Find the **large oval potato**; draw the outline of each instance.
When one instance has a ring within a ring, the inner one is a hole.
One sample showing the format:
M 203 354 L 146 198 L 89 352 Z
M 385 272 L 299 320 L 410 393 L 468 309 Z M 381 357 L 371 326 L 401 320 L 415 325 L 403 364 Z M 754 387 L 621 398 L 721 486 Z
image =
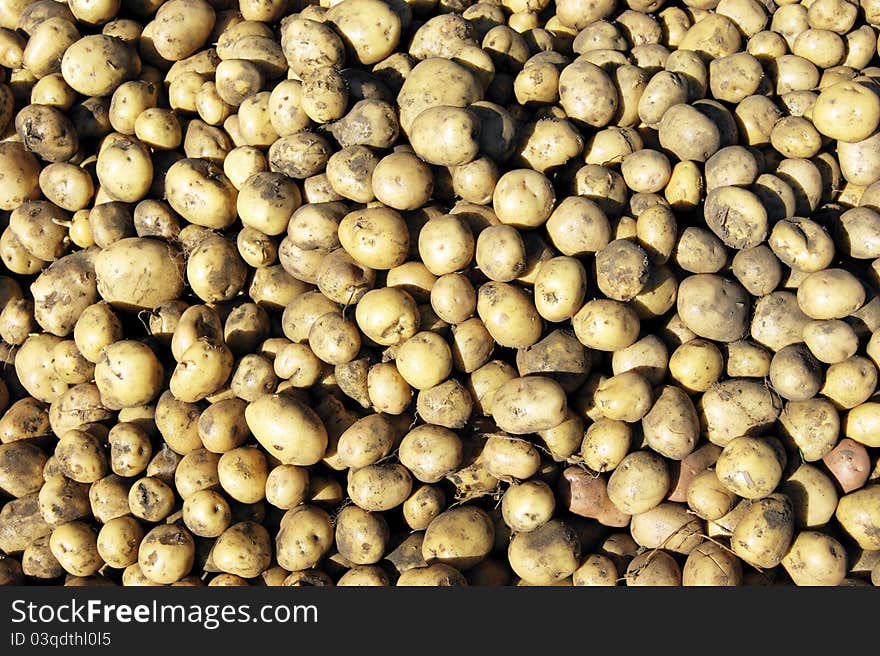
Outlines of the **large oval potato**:
M 512 434 L 525 434 L 550 429 L 560 424 L 565 419 L 567 407 L 567 399 L 564 389 L 553 379 L 543 376 L 529 376 L 522 378 L 517 378 L 504 383 L 495 392 L 492 405 L 492 417 L 501 429 Z
M 132 237 L 117 241 L 99 252 L 94 259 L 98 291 L 103 299 L 115 306 L 129 310 L 153 309 L 165 302 L 180 297 L 184 283 L 184 264 L 182 255 L 175 248 L 159 239 Z
M 290 395 L 284 394 L 262 395 L 245 408 L 245 418 L 250 429 L 256 439 L 267 451 L 284 464 L 300 465 L 305 466 L 315 464 L 323 458 L 328 444 L 327 431 L 320 417 L 306 404 Z

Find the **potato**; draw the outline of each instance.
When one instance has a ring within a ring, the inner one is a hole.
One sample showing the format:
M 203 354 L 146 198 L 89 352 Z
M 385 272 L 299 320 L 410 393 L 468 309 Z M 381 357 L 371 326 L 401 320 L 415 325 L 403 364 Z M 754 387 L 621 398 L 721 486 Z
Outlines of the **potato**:
M 811 321 L 809 317 L 801 311 L 795 295 L 789 292 L 773 292 L 758 300 L 754 309 L 750 330 L 752 338 L 758 343 L 771 349 L 777 351 L 789 345 L 801 342 L 805 325 Z
M 679 267 L 692 273 L 703 274 L 719 273 L 727 264 L 728 255 L 723 242 L 708 229 L 696 226 L 689 226 L 683 231 L 673 253 L 674 260 Z
M 594 518 L 603 526 L 609 526 L 620 527 L 628 525 L 630 521 L 630 515 L 622 512 L 613 504 L 608 496 L 606 479 L 579 467 L 573 466 L 565 469 L 558 483 L 559 500 L 565 509 L 578 516 Z
M 589 554 L 572 576 L 572 584 L 576 586 L 617 586 L 618 576 L 616 567 L 613 561 L 606 556 L 599 554 Z
M 51 430 L 48 409 L 45 404 L 30 396 L 26 396 L 11 404 L 0 419 L 0 442 L 5 443 L 47 436 Z
M 508 559 L 514 572 L 526 582 L 535 585 L 549 585 L 562 580 L 574 573 L 580 564 L 581 544 L 576 532 L 567 524 L 555 518 L 532 531 L 515 533 L 508 546 Z
M 782 494 L 773 494 L 751 504 L 745 511 L 736 525 L 731 538 L 731 548 L 736 555 L 750 565 L 762 568 L 770 568 L 779 565 L 789 549 L 792 542 L 794 529 L 792 501 Z
M 874 550 L 880 548 L 880 542 L 877 531 L 878 521 L 877 499 L 880 498 L 880 488 L 875 485 L 869 485 L 862 489 L 847 494 L 840 498 L 836 511 L 835 516 L 846 533 L 862 548 L 868 550 Z
M 236 501 L 243 503 L 256 503 L 264 498 L 268 473 L 268 466 L 264 454 L 258 449 L 254 447 L 243 446 L 225 452 L 217 459 L 217 472 L 219 485 L 227 495 Z
M 830 536 L 816 531 L 801 531 L 795 538 L 791 545 L 790 550 L 780 562 L 797 586 L 838 586 L 847 575 L 846 553 L 842 544 Z
M 396 353 L 395 362 L 399 373 L 409 386 L 420 390 L 429 388 L 439 384 L 448 376 L 452 369 L 452 357 L 448 344 L 436 333 L 424 331 L 415 334 L 401 344 Z
M 137 75 L 141 68 L 140 60 L 131 46 L 120 39 L 99 34 L 85 36 L 69 46 L 64 52 L 61 61 L 60 71 L 65 81 L 72 89 L 86 96 L 110 96 L 119 85 Z
M 527 441 L 502 434 L 491 434 L 484 445 L 480 457 L 489 473 L 500 480 L 525 480 L 531 478 L 538 470 L 540 466 L 540 455 L 533 445 Z
M 205 44 L 215 24 L 216 14 L 210 4 L 204 0 L 171 0 L 161 5 L 153 20 L 152 43 L 159 56 L 170 61 L 180 61 L 192 55 Z M 189 29 L 183 29 L 185 24 Z
M 780 489 L 791 500 L 794 509 L 796 526 L 800 528 L 818 528 L 824 526 L 833 516 L 838 503 L 838 494 L 832 479 L 819 468 L 809 464 L 802 464 L 785 479 Z M 845 492 L 852 491 L 845 488 Z
M 121 422 L 110 429 L 108 439 L 110 446 L 110 466 L 113 472 L 120 476 L 138 476 L 145 471 L 153 454 L 153 450 L 148 433 L 136 424 L 128 422 Z
M 854 356 L 842 362 L 829 366 L 825 373 L 825 380 L 820 393 L 831 400 L 838 409 L 853 409 L 865 402 L 873 394 L 877 380 L 877 370 L 872 362 L 861 356 Z M 871 416 L 869 411 L 866 416 Z
M 109 565 L 121 569 L 137 563 L 137 553 L 138 547 L 144 538 L 144 529 L 136 519 L 126 516 L 113 519 L 103 525 L 98 533 L 97 548 L 102 560 Z
M 388 5 L 377 0 L 344 0 L 329 9 L 325 15 L 324 20 L 328 25 L 334 27 L 346 44 L 348 53 L 359 63 L 365 65 L 374 64 L 382 60 L 393 52 L 400 40 L 402 27 L 399 15 Z M 364 25 L 364 16 L 369 16 L 372 21 L 367 29 Z
M 849 410 L 843 422 L 843 433 L 848 437 L 866 446 L 871 447 L 877 446 L 878 442 L 874 436 L 876 430 L 873 425 L 879 415 L 880 404 L 872 402 L 866 402 Z
M 687 505 L 697 516 L 710 521 L 719 520 L 733 510 L 739 500 L 738 496 L 721 482 L 714 470 L 705 470 L 692 477 L 686 490 Z
M 598 66 L 585 60 L 578 60 L 563 68 L 559 76 L 560 104 L 571 119 L 593 127 L 603 127 L 611 122 L 618 108 L 619 98 L 617 91 L 610 77 Z M 600 97 L 604 102 L 599 102 Z
M 40 517 L 40 525 L 56 526 L 85 517 L 90 513 L 90 506 L 87 485 L 75 482 L 58 473 L 49 474 L 47 461 L 44 477 L 45 482 L 35 499 Z M 10 513 L 14 512 L 15 508 L 10 501 Z M 30 498 L 26 495 L 22 500 Z
M 685 390 L 691 392 L 705 392 L 719 380 L 724 368 L 724 360 L 720 350 L 711 341 L 695 338 L 677 347 L 670 357 L 668 365 L 671 377 Z
M 724 486 L 737 495 L 749 499 L 763 499 L 773 492 L 781 481 L 785 462 L 784 452 L 779 441 L 771 437 L 754 437 L 742 436 L 733 439 L 725 445 L 716 463 L 716 474 Z
M 765 238 L 768 230 L 766 212 L 759 198 L 748 190 L 733 186 L 719 186 L 710 190 L 705 200 L 704 215 L 707 225 L 728 246 L 739 250 L 758 246 Z
M 742 563 L 739 558 L 718 543 L 706 541 L 702 543 L 690 552 L 682 570 L 682 586 L 740 586 L 743 580 Z
M 538 172 L 545 173 L 552 171 L 564 165 L 573 158 L 581 154 L 584 147 L 584 139 L 572 123 L 565 119 L 540 119 L 524 127 L 515 151 L 515 163 L 525 165 Z M 489 163 L 493 160 L 483 159 L 487 166 L 487 173 L 493 174 Z M 483 179 L 484 186 L 490 186 L 490 181 Z M 496 183 L 500 173 L 493 173 Z M 480 200 L 479 195 L 474 192 L 475 201 Z M 454 185 L 458 177 L 457 172 L 454 172 Z
M 422 546 L 422 554 L 425 562 L 431 565 L 438 563 L 446 564 L 459 569 L 467 569 L 477 564 L 486 558 L 490 552 L 494 543 L 495 534 L 493 522 L 486 512 L 473 506 L 462 506 L 445 511 L 432 520 L 426 529 Z
M 174 491 L 163 480 L 149 474 L 145 477 L 138 479 L 131 487 L 128 494 L 128 504 L 132 515 L 149 522 L 158 522 L 171 515 L 175 502 Z
M 695 409 L 689 397 L 676 386 L 664 386 L 648 412 L 642 419 L 642 427 L 646 445 L 666 457 L 680 461 L 692 452 L 699 437 L 699 420 Z
M 396 210 L 413 210 L 426 204 L 430 197 L 434 187 L 434 177 L 429 166 L 411 152 L 394 152 L 379 160 L 372 172 L 371 184 L 373 192 L 378 200 Z
M 167 200 L 171 207 L 186 220 L 197 225 L 214 229 L 228 228 L 236 219 L 237 190 L 219 167 L 206 159 L 196 158 L 185 158 L 174 163 L 167 171 L 165 185 Z
M 348 253 L 364 266 L 376 269 L 391 269 L 404 263 L 409 249 L 409 235 L 405 223 L 399 214 L 393 210 L 384 208 L 375 208 L 357 211 L 347 214 L 339 224 L 339 241 Z
M 278 173 L 263 171 L 250 176 L 239 189 L 236 201 L 238 214 L 245 226 L 254 228 L 268 235 L 277 235 L 285 232 L 291 214 L 299 208 L 302 200 L 299 188 L 293 181 Z
M 293 465 L 278 465 L 269 471 L 265 485 L 265 493 L 266 501 L 276 507 L 286 510 L 296 507 L 306 499 L 309 491 L 309 475 L 306 469 Z
M 514 169 L 505 173 L 499 178 L 493 193 L 493 207 L 498 218 L 502 223 L 522 229 L 536 228 L 547 222 L 553 210 L 555 202 L 555 192 L 549 179 L 541 173 L 530 169 Z
M 544 376 L 531 376 L 523 378 L 516 378 L 502 384 L 495 392 L 492 403 L 492 416 L 498 426 L 506 432 L 514 434 L 525 434 L 553 428 L 565 419 L 567 401 L 564 390 L 556 381 Z
M 284 464 L 303 465 L 312 465 L 319 461 L 324 455 L 327 445 L 327 432 L 322 421 L 313 410 L 292 396 L 284 394 L 267 394 L 250 403 L 245 411 L 245 418 L 250 429 L 257 441 Z
M 390 453 L 396 443 L 397 431 L 389 418 L 381 414 L 371 414 L 356 421 L 339 436 L 337 447 L 338 457 L 345 466 L 357 468 L 376 463 Z
M 608 378 L 599 383 L 594 393 L 594 401 L 596 409 L 602 416 L 612 419 L 633 423 L 641 420 L 649 410 L 653 402 L 653 393 L 649 381 L 642 375 L 634 371 L 628 371 Z
M 419 415 L 425 422 L 453 429 L 459 429 L 464 427 L 468 422 L 472 414 L 473 402 L 469 392 L 457 379 L 450 379 L 433 387 L 420 390 L 416 400 L 416 408 Z
M 387 524 L 382 515 L 365 511 L 355 506 L 346 506 L 339 514 L 336 519 L 335 540 L 341 555 L 355 565 L 370 565 L 378 562 L 384 554 L 389 538 L 389 530 Z
M 580 196 L 570 196 L 563 199 L 551 213 L 545 224 L 548 235 L 553 245 L 565 256 L 575 256 L 598 252 L 611 241 L 611 228 L 607 216 L 597 203 Z
M 427 586 L 440 587 L 467 586 L 467 579 L 454 567 L 441 563 L 436 563 L 430 566 L 421 566 L 408 569 L 402 573 L 397 582 L 396 586 Z
M 679 103 L 669 108 L 663 115 L 658 130 L 660 145 L 671 152 L 682 161 L 690 160 L 698 162 L 704 162 L 722 147 L 721 134 L 717 125 L 704 113 L 697 108 L 683 103 Z
M 409 496 L 412 489 L 412 477 L 406 468 L 398 464 L 376 464 L 349 471 L 347 486 L 347 491 L 353 502 L 360 508 L 370 511 L 386 511 L 400 506 Z
M 677 301 L 678 312 L 687 327 L 702 337 L 716 341 L 729 342 L 735 341 L 745 335 L 747 330 L 748 312 L 747 295 L 740 285 L 723 277 L 711 274 L 694 274 L 682 280 L 679 286 Z
M 43 469 L 48 457 L 38 446 L 25 441 L 17 440 L 0 446 L 0 490 L 6 495 L 16 498 L 20 498 L 39 491 L 43 483 Z
M 475 74 L 463 65 L 450 60 L 438 57 L 429 57 L 417 63 L 406 77 L 398 95 L 397 102 L 400 109 L 400 126 L 404 134 L 409 135 L 415 118 L 427 108 L 440 106 L 467 107 L 483 98 L 483 89 Z
M 31 104 L 18 111 L 15 118 L 15 128 L 19 137 L 26 148 L 44 160 L 51 162 L 63 162 L 69 160 L 75 156 L 79 147 L 79 140 L 72 121 L 59 110 L 50 106 L 37 105 Z
M 768 243 L 778 258 L 786 265 L 809 273 L 819 271 L 826 268 L 832 261 L 835 253 L 834 243 L 823 227 L 808 219 L 801 219 L 796 218 L 789 220 L 782 220 L 775 225 L 769 238 Z
M 804 279 L 797 291 L 798 305 L 805 314 L 813 319 L 833 319 L 844 318 L 859 309 L 865 303 L 865 292 L 863 287 L 856 277 L 844 269 L 833 268 L 812 273 Z
M 49 539 L 49 546 L 52 554 L 65 571 L 75 576 L 89 576 L 97 572 L 103 564 L 102 560 L 97 550 L 97 536 L 89 525 L 80 521 L 72 521 L 57 527 L 52 533 Z
M 537 342 L 540 337 L 542 328 L 542 320 L 535 307 L 533 299 L 525 292 L 509 283 L 492 281 L 481 286 L 478 292 L 477 303 L 477 313 L 492 337 L 498 345 L 519 348 L 525 348 Z M 517 323 L 511 322 L 510 317 L 520 317 Z
M 676 553 L 688 554 L 703 541 L 703 529 L 702 522 L 691 515 L 683 504 L 665 502 L 648 511 L 633 516 L 630 525 L 631 534 L 638 544 L 649 549 L 661 548 Z
M 814 397 L 822 386 L 823 378 L 820 364 L 803 344 L 794 344 L 783 347 L 774 355 L 770 366 L 769 377 L 774 389 L 780 396 L 788 400 L 797 401 L 804 401 Z
M 229 527 L 231 520 L 231 510 L 225 497 L 219 492 L 209 489 L 201 489 L 184 499 L 182 513 L 183 521 L 188 530 L 197 536 L 211 538 L 219 536 Z
M 0 210 L 12 210 L 19 206 L 23 201 L 39 199 L 39 180 L 40 168 L 36 157 L 27 150 L 22 144 L 14 142 L 1 142 L 0 147 L 0 167 L 7 172 L 8 179 L 0 196 Z
M 94 183 L 92 177 L 85 169 L 67 162 L 55 162 L 45 167 L 39 174 L 39 185 L 43 195 L 55 205 L 67 211 L 76 211 L 87 207 L 94 194 Z
M 282 49 L 290 67 L 296 75 L 301 77 L 314 67 L 341 65 L 345 58 L 345 47 L 340 37 L 330 26 L 303 16 L 292 15 L 282 19 L 280 36 Z
M 172 373 L 168 388 L 176 398 L 187 403 L 193 403 L 203 399 L 214 393 L 229 379 L 233 369 L 233 355 L 224 344 L 218 344 L 207 338 L 200 338 L 185 350 Z
M 875 157 L 877 144 L 880 140 L 877 132 L 865 139 L 854 142 L 839 141 L 837 148 L 838 159 L 843 175 L 849 183 L 868 186 L 880 179 L 880 161 Z
M 617 239 L 612 241 L 596 253 L 596 279 L 599 289 L 606 297 L 619 301 L 629 301 L 642 291 L 647 281 L 649 272 L 649 262 L 647 254 L 640 246 L 626 239 Z
M 97 437 L 81 430 L 73 429 L 64 432 L 60 437 L 54 452 L 61 473 L 72 480 L 82 483 L 93 483 L 101 479 L 107 474 L 108 464 L 101 440 Z
M 53 348 L 62 340 L 54 335 L 34 333 L 28 337 L 15 354 L 14 359 L 15 372 L 23 388 L 36 399 L 45 403 L 52 403 L 59 399 L 67 390 L 68 385 L 60 379 L 51 362 Z
M 433 485 L 422 485 L 413 492 L 404 503 L 402 507 L 403 516 L 408 526 L 414 530 L 420 530 L 428 527 L 431 521 L 441 513 L 446 506 L 446 495 L 440 487 Z
M 779 417 L 781 426 L 786 436 L 796 444 L 804 461 L 811 462 L 822 459 L 834 446 L 838 438 L 840 427 L 840 420 L 837 411 L 832 403 L 824 399 L 817 398 L 803 401 L 788 401 Z
M 832 139 L 847 142 L 858 142 L 871 136 L 880 122 L 880 99 L 864 85 L 849 81 L 844 81 L 830 86 L 822 90 L 817 99 L 812 112 L 812 120 L 817 130 L 823 135 Z
M 106 408 L 115 410 L 147 404 L 159 395 L 163 383 L 164 369 L 153 351 L 145 344 L 131 340 L 122 340 L 104 347 L 95 368 L 95 381 L 101 396 L 101 402 Z
M 179 297 L 183 288 L 183 259 L 176 249 L 156 239 L 132 237 L 120 240 L 99 252 L 94 259 L 98 291 L 105 301 L 122 309 L 152 309 L 169 300 Z M 145 279 L 151 282 L 147 287 L 140 283 Z
M 254 578 L 258 576 L 270 566 L 272 553 L 270 533 L 262 526 L 254 522 L 244 521 L 232 525 L 223 532 L 216 540 L 211 551 L 211 561 L 220 571 L 246 578 Z
M 639 450 L 631 452 L 623 458 L 608 480 L 608 495 L 614 506 L 624 513 L 632 515 L 645 512 L 657 506 L 667 495 L 670 485 L 670 476 L 665 462 L 658 456 L 648 451 Z
M 779 397 L 759 382 L 746 379 L 730 379 L 717 384 L 705 393 L 698 404 L 702 422 L 706 427 L 706 435 L 713 444 L 724 447 L 734 438 L 747 435 L 760 435 L 771 427 L 779 416 L 782 406 Z
M 173 583 L 180 580 L 190 572 L 193 566 L 195 557 L 195 545 L 192 535 L 185 529 L 173 524 L 157 525 L 147 533 L 138 548 L 138 564 L 145 577 L 155 583 L 166 584 Z
M 458 271 L 465 268 L 473 260 L 475 249 L 475 239 L 470 228 L 464 220 L 452 214 L 432 218 L 422 227 L 418 237 L 418 253 L 425 265 L 432 274 L 439 276 Z
M 466 109 L 453 106 L 440 105 L 428 108 L 416 116 L 412 123 L 408 134 L 415 153 L 429 164 L 452 167 L 465 165 L 475 159 L 479 151 L 480 122 L 478 117 L 472 112 Z
M 644 552 L 631 560 L 627 567 L 625 578 L 627 586 L 680 586 L 682 578 L 681 568 L 673 557 L 665 551 L 658 550 Z
M 276 537 L 276 557 L 279 565 L 289 571 L 297 571 L 314 567 L 331 547 L 334 539 L 333 529 L 329 515 L 319 507 L 307 503 L 286 511 L 281 520 L 280 529 Z
M 598 350 L 613 352 L 630 346 L 637 340 L 640 328 L 638 316 L 632 308 L 619 301 L 608 299 L 597 299 L 586 302 L 571 320 L 576 335 L 584 346 Z
M 534 530 L 552 519 L 555 507 L 555 501 L 553 492 L 547 484 L 539 480 L 530 480 L 517 485 L 511 485 L 503 495 L 501 508 L 504 521 L 511 530 L 519 532 Z
M 463 449 L 461 441 L 454 432 L 441 426 L 425 424 L 415 428 L 407 433 L 400 442 L 399 451 L 400 462 L 408 469 L 417 480 L 427 483 L 437 483 L 461 466 L 463 458 Z

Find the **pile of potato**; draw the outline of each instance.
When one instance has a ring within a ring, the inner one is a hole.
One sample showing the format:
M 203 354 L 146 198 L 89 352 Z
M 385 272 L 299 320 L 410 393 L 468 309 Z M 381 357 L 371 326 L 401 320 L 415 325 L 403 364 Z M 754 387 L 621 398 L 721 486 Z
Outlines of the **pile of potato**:
M 78 585 L 880 585 L 880 60 L 880 0 L 319 0 L 6 0 L 0 4 L 0 442 L 0 583 Z

